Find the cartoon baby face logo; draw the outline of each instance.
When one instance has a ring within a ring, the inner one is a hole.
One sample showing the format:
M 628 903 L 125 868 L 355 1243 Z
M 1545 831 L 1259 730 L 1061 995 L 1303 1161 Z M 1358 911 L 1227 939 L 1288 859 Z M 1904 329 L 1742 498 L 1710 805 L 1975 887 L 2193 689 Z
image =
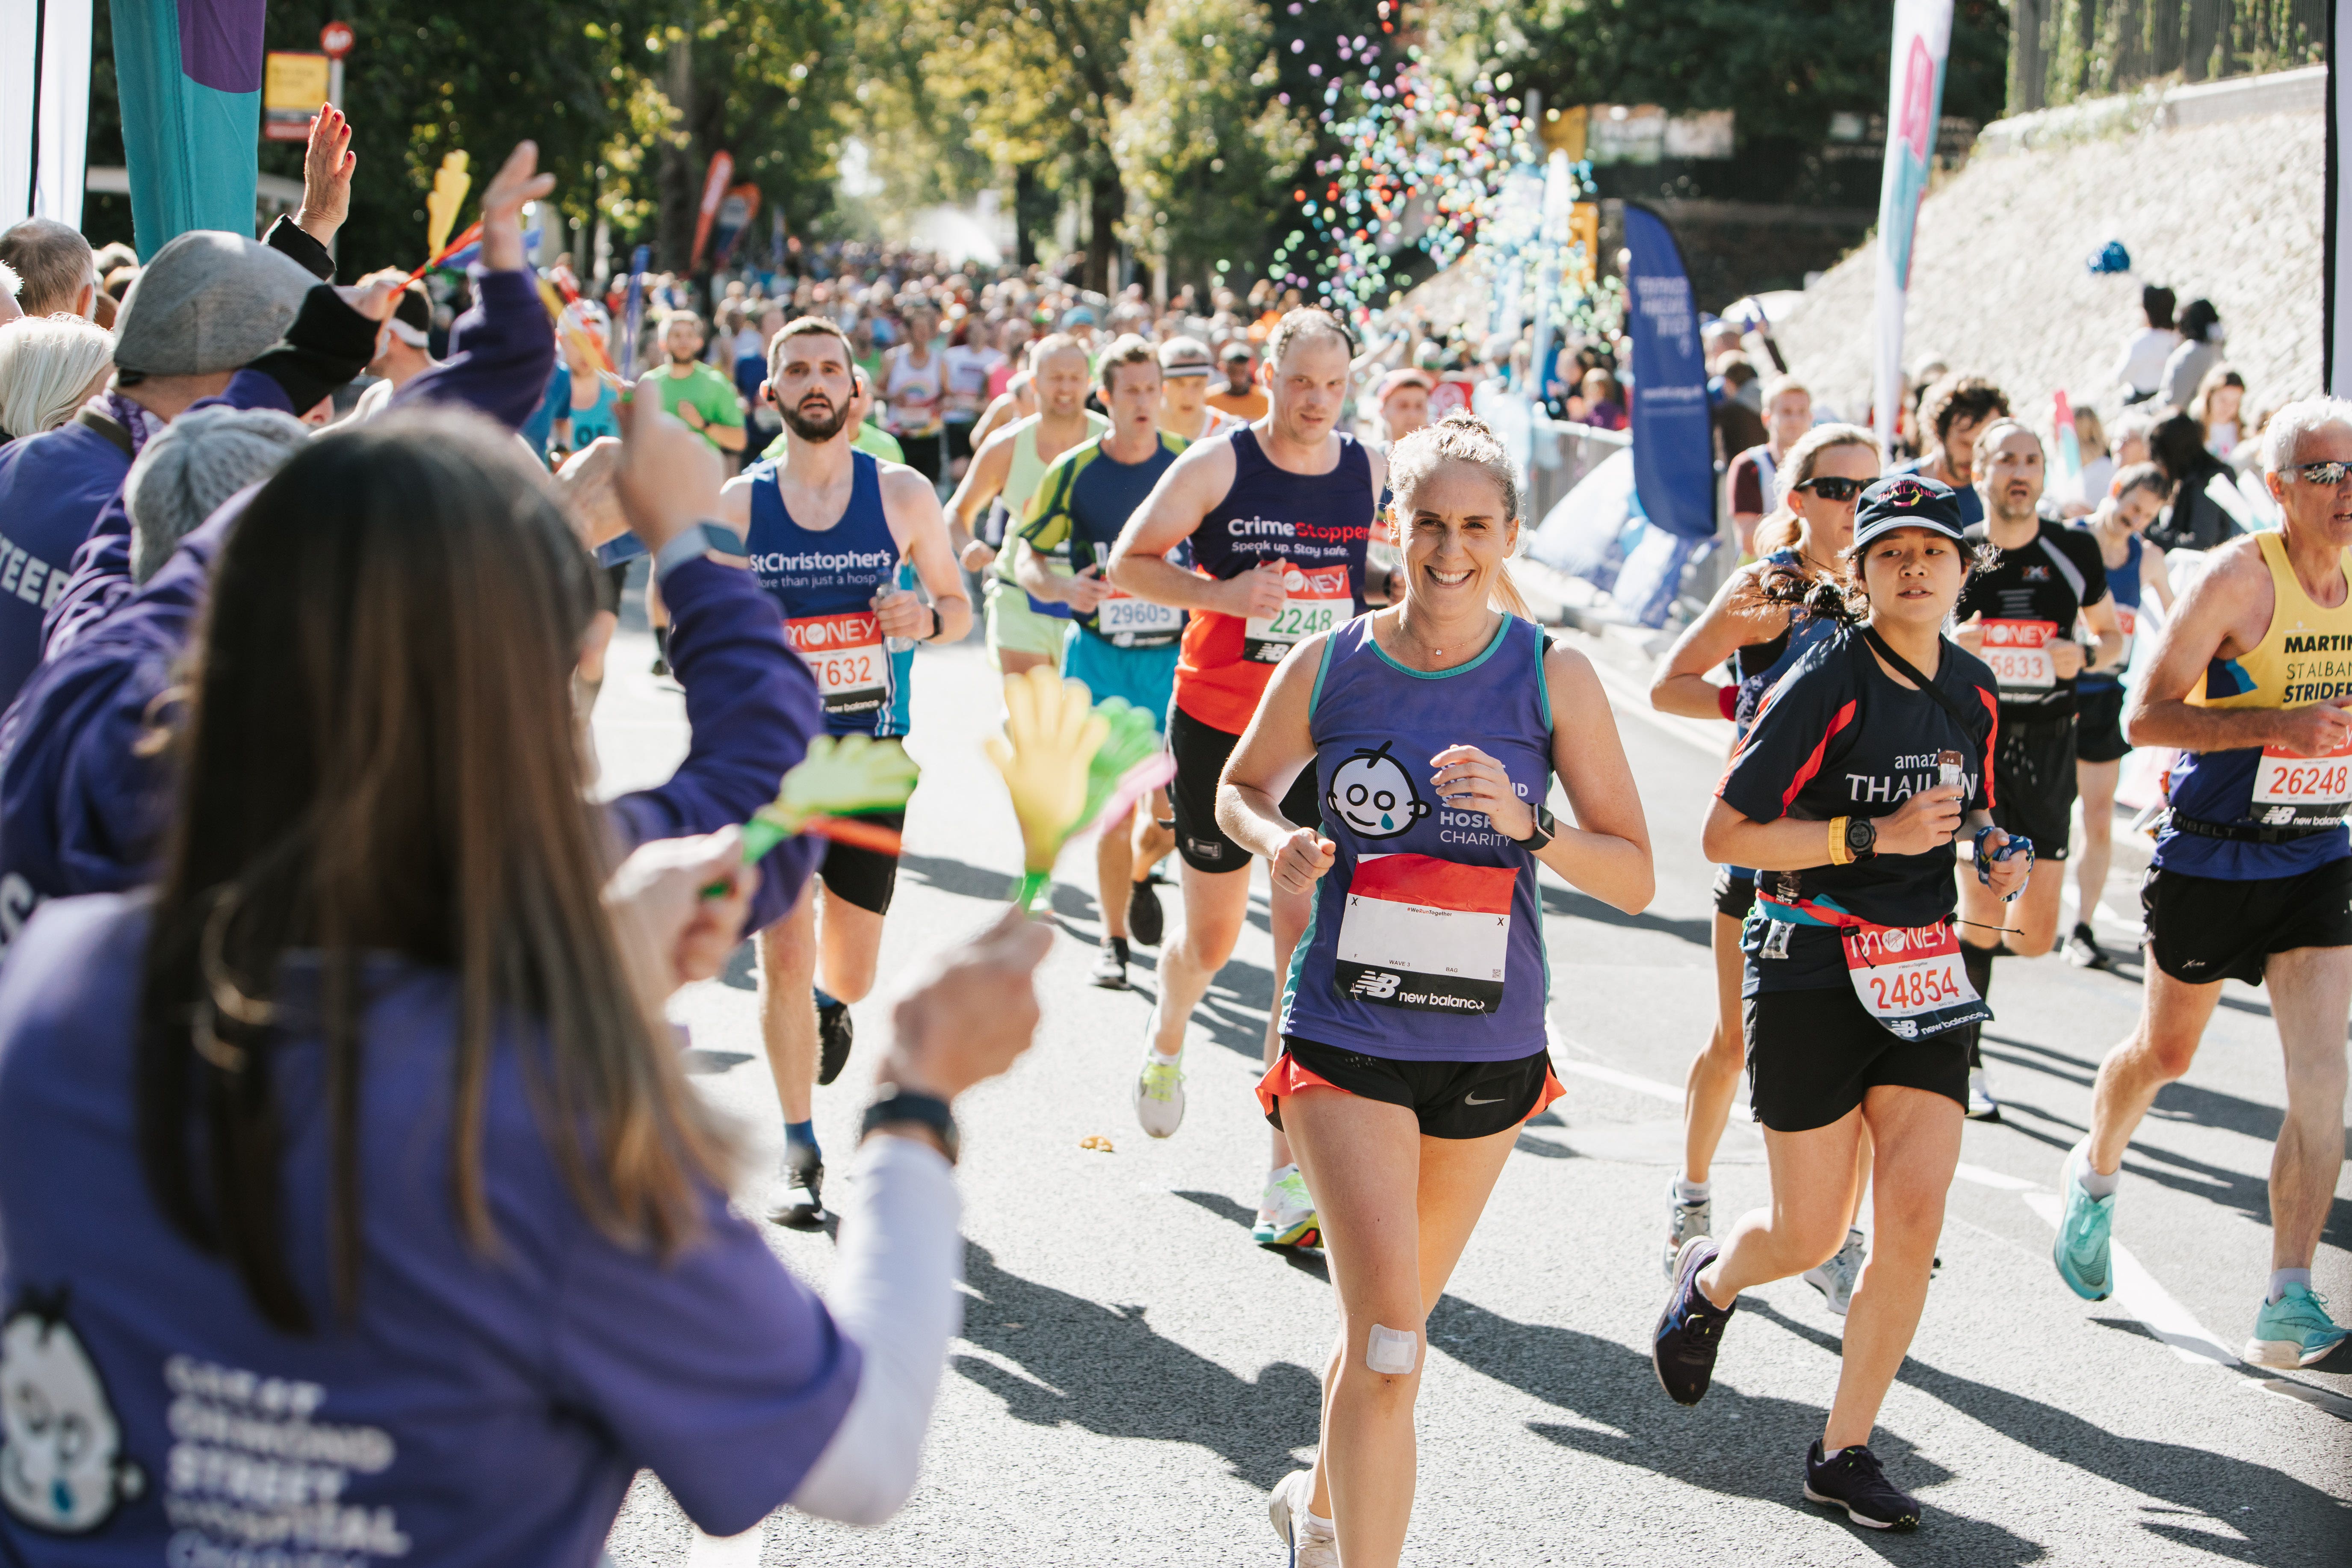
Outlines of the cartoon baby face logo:
M 29 1294 L 0 1326 L 0 1505 L 26 1526 L 58 1534 L 83 1535 L 103 1525 L 122 1503 L 142 1495 L 147 1479 L 140 1466 L 122 1456 L 122 1433 L 98 1370 L 64 1315 L 64 1297 L 43 1299 Z
M 1387 838 L 1402 835 L 1432 809 L 1430 804 L 1419 797 L 1404 767 L 1388 754 L 1392 742 L 1383 742 L 1378 748 L 1356 751 L 1336 770 L 1325 803 L 1328 809 L 1344 820 L 1356 834 L 1366 838 Z

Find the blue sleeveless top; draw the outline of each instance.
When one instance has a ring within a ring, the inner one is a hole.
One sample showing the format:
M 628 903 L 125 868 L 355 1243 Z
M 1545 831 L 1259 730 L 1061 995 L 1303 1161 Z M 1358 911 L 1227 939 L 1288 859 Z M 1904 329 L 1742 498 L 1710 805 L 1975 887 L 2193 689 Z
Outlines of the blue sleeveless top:
M 1816 644 L 1831 639 L 1837 628 L 1835 623 L 1818 619 L 1799 607 L 1791 607 L 1787 626 L 1781 635 L 1769 641 L 1735 650 L 1731 661 L 1738 691 L 1735 707 L 1735 731 L 1743 738 L 1771 689 Z M 1803 558 L 1794 550 L 1783 548 L 1766 558 L 1767 564 L 1803 569 Z
M 2136 634 L 2137 615 L 2142 601 L 2142 583 L 2141 576 L 2144 540 L 2135 532 L 2128 538 L 2126 562 L 2122 565 L 2106 567 L 2106 581 L 2125 632 L 2127 653 Z M 2117 674 L 2096 675 L 2086 672 L 2077 679 L 2077 693 L 2116 689 L 2120 683 Z M 2090 531 L 2085 522 L 2074 525 Z
M 880 497 L 877 458 L 853 450 L 853 493 L 842 518 L 829 528 L 812 531 L 797 524 L 783 505 L 774 460 L 757 462 L 745 471 L 754 479 L 746 546 L 753 573 L 782 608 L 788 637 L 816 676 L 828 733 L 902 736 L 908 732 L 911 646 L 896 649 L 885 642 L 871 606 L 881 587 L 899 582 L 900 552 L 891 535 Z
M 1454 744 L 1474 744 L 1503 763 L 1521 798 L 1540 805 L 1552 782 L 1550 711 L 1542 663 L 1549 643 L 1533 623 L 1508 616 L 1479 658 L 1441 674 L 1410 670 L 1379 649 L 1367 615 L 1340 626 L 1326 641 L 1309 716 L 1325 834 L 1337 847 L 1286 980 L 1282 1030 L 1305 1039 L 1388 1059 L 1476 1062 L 1517 1059 L 1546 1049 L 1549 979 L 1534 856 L 1496 831 L 1485 812 L 1449 810 L 1435 797 L 1429 758 Z

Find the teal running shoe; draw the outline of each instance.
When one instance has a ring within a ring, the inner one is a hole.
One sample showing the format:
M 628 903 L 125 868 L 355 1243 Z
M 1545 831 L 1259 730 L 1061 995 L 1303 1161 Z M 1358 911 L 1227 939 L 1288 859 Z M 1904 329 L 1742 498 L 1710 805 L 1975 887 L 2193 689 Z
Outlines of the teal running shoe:
M 2079 1297 L 2091 1301 L 2105 1300 L 2113 1291 L 2109 1253 L 2114 1195 L 2097 1199 L 2085 1191 L 2077 1178 L 2078 1162 L 2086 1159 L 2079 1145 L 2062 1161 L 2061 1182 L 2063 1207 L 2051 1257 L 2063 1281 Z
M 2336 1324 L 2326 1310 L 2324 1298 L 2300 1284 L 2290 1284 L 2277 1302 L 2266 1301 L 2257 1315 L 2253 1337 L 2247 1342 L 2242 1357 L 2248 1363 L 2283 1369 L 2311 1366 L 2328 1356 L 2352 1334 L 2352 1331 Z

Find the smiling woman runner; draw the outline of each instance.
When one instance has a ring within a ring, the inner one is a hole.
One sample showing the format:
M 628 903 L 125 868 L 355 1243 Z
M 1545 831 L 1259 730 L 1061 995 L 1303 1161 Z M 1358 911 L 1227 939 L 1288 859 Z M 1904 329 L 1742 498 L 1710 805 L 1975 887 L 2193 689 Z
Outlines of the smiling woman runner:
M 1218 790 L 1218 825 L 1245 849 L 1269 860 L 1276 889 L 1315 900 L 1288 972 L 1281 1023 L 1285 1050 L 1258 1088 L 1268 1119 L 1286 1132 L 1319 1217 L 1342 1316 L 1328 1370 L 1318 1462 L 1276 1486 L 1269 1511 L 1300 1568 L 1387 1568 L 1400 1559 L 1416 1479 L 1412 1412 L 1423 1364 L 1424 1315 L 1443 1292 L 1523 1122 L 1560 1092 L 1545 1052 L 1548 980 L 1536 871 L 1538 859 L 1571 883 L 1630 913 L 1646 905 L 1654 887 L 1646 826 L 1603 689 L 1581 655 L 1552 647 L 1519 608 L 1504 567 L 1519 531 L 1521 499 L 1508 458 L 1483 422 L 1460 414 L 1400 441 L 1390 468 L 1408 583 L 1402 603 L 1306 639 L 1277 669 Z M 1278 804 L 1311 766 L 1324 831 L 1293 826 Z M 1558 825 L 1544 804 L 1557 771 L 1580 826 Z
M 1804 1493 L 1871 1528 L 1913 1529 L 1919 1505 L 1887 1480 L 1866 1445 L 1880 1405 L 1916 1331 L 1958 1149 L 1968 1084 L 1965 1025 L 1989 1016 L 1967 980 L 1955 935 L 1954 836 L 1971 831 L 1993 892 L 2005 898 L 2025 884 L 2028 858 L 1990 859 L 2009 839 L 1992 822 L 1985 760 L 1993 746 L 1999 691 L 1990 669 L 1940 632 L 1968 574 L 1969 550 L 1954 493 L 1936 480 L 1901 475 L 1864 491 L 1850 557 L 1867 614 L 1853 605 L 1853 588 L 1782 579 L 1817 614 L 1849 623 L 1778 685 L 1733 759 L 1704 831 L 1709 858 L 1758 867 L 1758 903 L 1747 924 L 1746 1032 L 1754 1116 L 1764 1131 L 1772 1203 L 1742 1216 L 1721 1245 L 1703 1236 L 1685 1243 L 1653 1345 L 1660 1385 L 1685 1405 L 1703 1398 L 1738 1292 L 1814 1267 L 1839 1251 L 1854 1205 L 1861 1141 L 1870 1138 L 1875 1226 L 1844 1327 L 1842 1380 L 1823 1435 L 1808 1454 Z

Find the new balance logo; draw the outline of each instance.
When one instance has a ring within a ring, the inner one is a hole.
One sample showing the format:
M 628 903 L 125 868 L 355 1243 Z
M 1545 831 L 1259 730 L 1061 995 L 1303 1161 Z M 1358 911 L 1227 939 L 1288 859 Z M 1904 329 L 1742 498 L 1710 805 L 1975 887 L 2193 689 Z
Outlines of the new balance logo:
M 1350 995 L 1377 1000 L 1386 1000 L 1395 995 L 1401 983 L 1401 977 L 1393 973 L 1369 971 L 1359 975 L 1350 988 Z

